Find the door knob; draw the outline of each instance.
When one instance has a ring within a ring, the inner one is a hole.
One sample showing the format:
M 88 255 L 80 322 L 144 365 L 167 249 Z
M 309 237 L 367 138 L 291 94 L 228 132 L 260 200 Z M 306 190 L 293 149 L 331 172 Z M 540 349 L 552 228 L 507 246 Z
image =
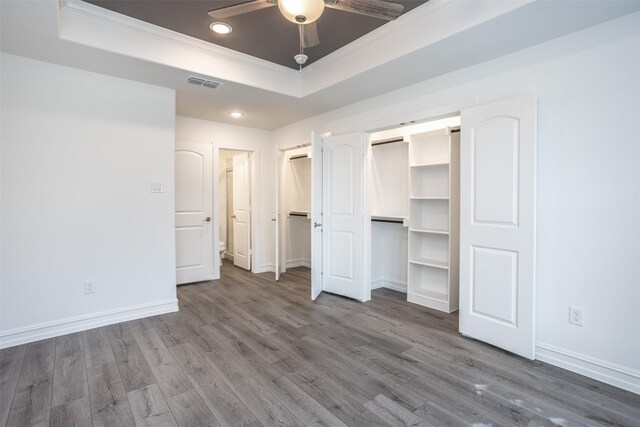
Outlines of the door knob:
M 321 227 L 322 225 L 323 224 L 314 222 L 314 228 Z
M 235 219 L 236 219 L 236 215 L 232 215 L 232 218 Z
M 204 220 L 204 221 L 209 222 L 211 221 L 211 217 L 206 217 Z

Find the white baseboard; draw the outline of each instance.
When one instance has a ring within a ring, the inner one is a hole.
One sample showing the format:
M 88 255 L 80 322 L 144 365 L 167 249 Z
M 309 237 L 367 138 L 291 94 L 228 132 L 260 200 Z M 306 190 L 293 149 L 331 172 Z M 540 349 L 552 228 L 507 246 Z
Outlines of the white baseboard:
M 371 285 L 371 289 L 386 288 L 394 290 L 405 293 L 407 292 L 407 287 L 406 282 L 396 281 L 389 279 L 382 279 L 378 280 L 372 281 Z
M 270 272 L 275 273 L 275 266 L 273 263 L 269 263 L 267 264 L 263 264 L 257 267 L 256 268 L 255 273 L 263 273 Z
M 549 344 L 538 342 L 536 345 L 536 359 L 603 382 L 635 393 L 640 395 L 640 372 L 635 370 L 610 363 L 554 346 Z
M 305 267 L 311 268 L 311 261 L 308 259 L 295 259 L 291 260 L 287 260 L 286 263 L 286 268 Z
M 168 299 L 151 303 L 111 310 L 49 322 L 14 329 L 0 332 L 0 349 L 76 332 L 136 319 L 178 311 L 178 299 Z

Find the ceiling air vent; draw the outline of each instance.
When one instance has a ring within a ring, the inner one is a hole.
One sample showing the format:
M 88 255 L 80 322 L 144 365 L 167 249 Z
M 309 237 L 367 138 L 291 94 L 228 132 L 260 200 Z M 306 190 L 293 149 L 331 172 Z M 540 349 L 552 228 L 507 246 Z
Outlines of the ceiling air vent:
M 222 83 L 210 80 L 206 80 L 198 77 L 192 76 L 191 76 L 187 79 L 187 83 L 195 85 L 202 86 L 212 89 L 216 89 L 222 85 Z

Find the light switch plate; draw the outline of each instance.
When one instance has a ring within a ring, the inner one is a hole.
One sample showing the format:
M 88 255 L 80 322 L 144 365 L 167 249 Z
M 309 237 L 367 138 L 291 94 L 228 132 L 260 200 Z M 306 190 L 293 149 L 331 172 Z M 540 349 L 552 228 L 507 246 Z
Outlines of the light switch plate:
M 151 181 L 150 186 L 150 192 L 153 193 L 163 193 L 164 191 L 164 187 L 162 183 L 163 182 L 155 181 Z

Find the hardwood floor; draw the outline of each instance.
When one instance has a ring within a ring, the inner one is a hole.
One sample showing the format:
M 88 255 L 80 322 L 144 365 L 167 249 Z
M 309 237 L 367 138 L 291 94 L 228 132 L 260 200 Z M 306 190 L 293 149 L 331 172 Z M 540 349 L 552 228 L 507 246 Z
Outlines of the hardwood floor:
M 180 312 L 114 325 L 2 350 L 0 354 L 0 426 L 146 425 L 173 426 L 243 425 L 414 426 L 537 426 L 554 425 L 571 426 L 612 425 L 640 426 L 640 396 L 598 382 L 540 362 L 529 362 L 487 345 L 459 336 L 456 317 L 404 302 L 404 295 L 390 290 L 375 290 L 372 302 L 360 303 L 325 293 L 313 304 L 309 299 L 309 270 L 291 268 L 276 285 L 271 274 L 253 275 L 225 263 L 222 280 L 179 287 Z

